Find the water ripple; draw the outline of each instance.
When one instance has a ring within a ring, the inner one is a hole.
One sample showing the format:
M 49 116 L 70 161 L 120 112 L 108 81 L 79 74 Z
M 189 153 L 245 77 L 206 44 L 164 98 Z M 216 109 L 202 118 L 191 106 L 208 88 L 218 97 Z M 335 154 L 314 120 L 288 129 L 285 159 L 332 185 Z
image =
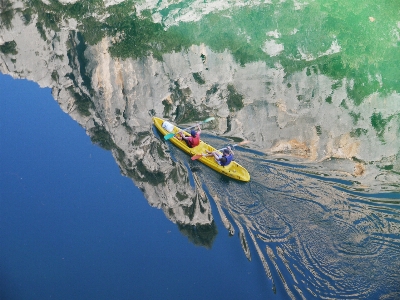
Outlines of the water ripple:
M 218 198 L 219 205 L 228 212 L 239 232 L 239 240 L 246 256 L 251 259 L 250 249 L 246 239 L 245 228 L 253 244 L 267 276 L 271 281 L 272 289 L 293 299 L 306 299 L 314 297 L 324 299 L 343 299 L 390 298 L 397 295 L 400 282 L 400 211 L 399 205 L 383 201 L 381 197 L 378 203 L 374 197 L 358 196 L 351 191 L 347 192 L 342 186 L 338 189 L 337 183 L 321 179 L 283 165 L 271 164 L 257 157 L 242 157 L 240 163 L 247 167 L 252 176 L 251 183 L 245 184 L 223 179 L 216 173 L 206 169 L 201 174 L 201 178 L 213 196 Z

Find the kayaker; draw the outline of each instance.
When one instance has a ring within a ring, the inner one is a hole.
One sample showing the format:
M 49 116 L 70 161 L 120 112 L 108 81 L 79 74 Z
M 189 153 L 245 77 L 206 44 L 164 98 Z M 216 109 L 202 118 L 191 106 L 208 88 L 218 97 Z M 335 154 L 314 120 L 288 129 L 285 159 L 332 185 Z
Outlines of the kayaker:
M 197 133 L 195 130 L 191 130 L 191 136 L 185 136 L 180 130 L 179 134 L 181 138 L 185 140 L 186 144 L 191 148 L 196 147 L 200 142 L 200 136 L 201 130 L 200 125 L 197 125 L 198 129 Z
M 222 166 L 226 166 L 229 165 L 234 158 L 234 154 L 230 146 L 228 146 L 228 147 L 224 149 L 222 155 L 217 151 L 215 151 L 211 152 L 206 150 L 206 152 L 209 154 L 206 156 L 214 156 L 214 157 L 218 164 Z

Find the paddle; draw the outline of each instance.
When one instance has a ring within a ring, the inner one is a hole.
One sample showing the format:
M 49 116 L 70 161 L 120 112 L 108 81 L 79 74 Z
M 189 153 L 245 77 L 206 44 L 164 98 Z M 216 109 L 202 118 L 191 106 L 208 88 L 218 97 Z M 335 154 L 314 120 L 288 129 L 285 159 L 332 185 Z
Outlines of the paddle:
M 195 127 L 202 124 L 209 122 L 215 119 L 214 117 L 209 117 L 211 118 L 208 118 L 201 122 L 195 125 L 181 130 L 181 131 L 185 131 Z M 176 133 L 168 133 L 170 134 L 166 134 L 164 137 L 165 140 L 168 140 L 176 135 Z
M 234 147 L 243 145 L 248 143 L 251 141 L 243 141 L 237 144 L 235 144 L 230 148 L 234 148 Z M 204 154 L 198 154 L 191 157 L 192 160 L 196 160 L 204 156 L 202 155 Z M 216 150 L 219 151 L 220 151 L 220 152 L 224 150 L 225 149 L 227 148 L 225 147 L 221 149 Z

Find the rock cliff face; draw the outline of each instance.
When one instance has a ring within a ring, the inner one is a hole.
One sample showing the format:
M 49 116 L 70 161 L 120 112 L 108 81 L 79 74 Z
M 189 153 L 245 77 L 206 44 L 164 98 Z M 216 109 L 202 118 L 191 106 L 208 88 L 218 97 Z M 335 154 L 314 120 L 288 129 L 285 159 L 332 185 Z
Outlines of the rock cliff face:
M 186 216 L 182 207 L 195 206 L 202 212 L 205 199 L 190 187 L 187 170 L 182 163 L 173 161 L 167 152 L 167 145 L 161 142 L 152 131 L 151 116 L 161 116 L 177 123 L 188 123 L 215 115 L 216 121 L 208 129 L 211 133 L 228 137 L 250 140 L 252 148 L 273 156 L 301 157 L 304 162 L 320 163 L 338 171 L 340 164 L 332 164 L 331 159 L 347 160 L 352 167 L 350 175 L 369 180 L 377 176 L 382 169 L 400 172 L 400 95 L 395 93 L 382 97 L 377 94 L 370 95 L 358 106 L 348 101 L 353 82 L 345 78 L 333 80 L 312 67 L 288 75 L 280 63 L 271 68 L 262 61 L 240 65 L 228 51 L 215 52 L 205 45 L 194 45 L 183 51 L 164 54 L 162 60 L 149 56 L 138 59 L 120 59 L 111 57 L 109 51 L 112 39 L 105 37 L 95 45 L 88 47 L 78 29 L 78 21 L 74 19 L 62 19 L 59 31 L 47 29 L 40 32 L 35 22 L 36 15 L 27 23 L 22 12 L 23 3 L 14 3 L 15 15 L 9 28 L 3 27 L 0 32 L 0 45 L 13 45 L 13 51 L 0 54 L 0 71 L 16 78 L 25 78 L 37 82 L 40 86 L 52 88 L 54 97 L 65 112 L 84 127 L 94 142 L 112 151 L 124 174 L 131 177 L 144 192 L 151 205 L 162 207 L 169 217 L 179 222 L 208 224 L 212 220 L 208 205 L 205 213 L 198 214 L 194 219 Z
M 138 60 L 113 60 L 107 53 L 108 41 L 104 40 L 85 53 L 90 59 L 98 64 L 87 70 L 92 76 L 93 89 L 103 94 L 105 113 L 110 120 L 117 121 L 115 111 L 124 111 L 126 125 L 133 127 L 148 123 L 151 114 L 166 117 L 180 123 L 212 115 L 217 117 L 217 123 L 211 129 L 215 134 L 251 140 L 253 148 L 259 149 L 269 154 L 285 154 L 299 156 L 314 162 L 333 158 L 348 159 L 359 164 L 374 162 L 392 161 L 394 169 L 399 170 L 399 155 L 400 95 L 392 94 L 383 99 L 376 94 L 368 97 L 359 107 L 348 101 L 347 89 L 351 82 L 333 80 L 317 73 L 307 74 L 307 70 L 287 76 L 281 67 L 269 68 L 262 62 L 239 66 L 228 52 L 215 53 L 205 46 L 192 46 L 189 51 L 165 55 L 162 62 L 149 57 Z M 109 98 L 110 104 L 106 106 Z
M 24 25 L 21 15 L 17 15 L 13 18 L 12 30 L 1 30 L 0 39 L 3 44 L 12 41 L 16 43 L 15 52 L 11 54 L 0 53 L 0 71 L 16 78 L 25 78 L 36 82 L 42 87 L 50 87 L 54 97 L 65 111 L 85 129 L 93 142 L 106 149 L 111 150 L 123 174 L 132 178 L 135 183 L 143 191 L 151 206 L 162 209 L 168 218 L 181 226 L 194 225 L 199 229 L 214 233 L 202 242 L 206 247 L 212 241 L 215 230 L 209 202 L 203 192 L 198 190 L 198 183 L 196 179 L 194 188 L 190 185 L 187 168 L 181 162 L 173 161 L 169 155 L 167 145 L 153 134 L 149 110 L 163 111 L 161 101 L 151 102 L 145 97 L 134 97 L 132 88 L 137 81 L 124 70 L 126 63 L 111 59 L 105 47 L 107 40 L 102 41 L 97 47 L 88 48 L 84 45 L 79 34 L 75 32 L 74 20 L 70 20 L 60 32 L 46 32 L 47 41 L 42 39 L 34 24 Z M 136 62 L 143 69 L 147 68 L 144 63 Z

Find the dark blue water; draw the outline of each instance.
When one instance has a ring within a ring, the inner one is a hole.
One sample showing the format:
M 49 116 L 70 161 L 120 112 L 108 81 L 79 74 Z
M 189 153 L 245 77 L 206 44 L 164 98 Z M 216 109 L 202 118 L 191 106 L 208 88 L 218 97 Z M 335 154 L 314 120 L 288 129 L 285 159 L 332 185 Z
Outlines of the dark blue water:
M 176 225 L 166 219 L 162 211 L 150 207 L 139 189 L 127 178 L 122 176 L 110 152 L 93 145 L 83 129 L 64 112 L 53 99 L 49 89 L 40 89 L 35 83 L 14 79 L 0 74 L 0 299 L 206 299 L 262 299 L 272 292 L 267 278 L 257 256 L 250 263 L 246 258 L 236 238 L 229 238 L 213 205 L 213 210 L 219 232 L 211 250 L 192 245 L 179 231 Z

